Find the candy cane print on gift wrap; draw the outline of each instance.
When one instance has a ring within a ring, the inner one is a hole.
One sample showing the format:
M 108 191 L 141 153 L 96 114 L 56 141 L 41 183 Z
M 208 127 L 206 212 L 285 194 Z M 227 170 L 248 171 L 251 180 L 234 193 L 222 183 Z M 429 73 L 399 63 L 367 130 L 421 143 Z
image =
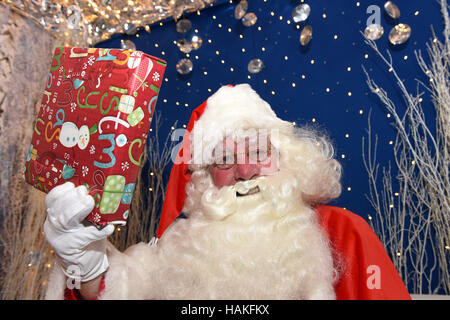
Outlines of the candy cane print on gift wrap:
M 119 118 L 120 114 L 120 112 L 119 112 L 116 117 L 110 116 L 103 117 L 99 122 L 98 125 L 98 130 L 101 135 L 103 131 L 102 128 L 102 124 L 107 121 L 111 121 L 115 122 L 114 130 L 117 130 L 119 124 L 123 125 L 124 127 L 128 128 L 131 126 L 127 122 Z
M 157 95 L 153 97 L 150 101 L 148 105 L 148 111 L 150 116 L 151 116 L 157 101 L 158 95 Z

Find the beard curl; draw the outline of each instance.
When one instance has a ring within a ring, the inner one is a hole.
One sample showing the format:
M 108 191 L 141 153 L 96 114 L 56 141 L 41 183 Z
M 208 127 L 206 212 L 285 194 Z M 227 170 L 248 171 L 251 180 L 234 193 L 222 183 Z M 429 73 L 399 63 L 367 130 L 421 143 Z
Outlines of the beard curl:
M 302 198 L 304 202 L 313 205 L 326 203 L 338 197 L 341 193 L 341 185 L 342 165 L 334 158 L 335 154 L 334 148 L 329 138 L 313 129 L 304 127 L 300 128 L 294 127 L 281 128 L 278 135 L 271 138 L 272 142 L 280 152 L 280 166 L 290 171 L 293 175 L 297 177 Z

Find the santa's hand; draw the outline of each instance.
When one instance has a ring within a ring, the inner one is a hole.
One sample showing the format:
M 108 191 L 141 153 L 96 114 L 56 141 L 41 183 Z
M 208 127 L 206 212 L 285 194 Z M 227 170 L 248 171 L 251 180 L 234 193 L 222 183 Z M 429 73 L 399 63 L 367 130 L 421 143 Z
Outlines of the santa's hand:
M 82 222 L 89 213 L 93 210 L 95 203 L 93 198 L 89 195 L 85 186 L 75 187 L 73 183 L 67 182 L 66 183 L 51 190 L 46 197 L 45 203 L 46 203 L 47 216 L 44 226 L 44 230 L 47 240 L 61 259 L 61 262 L 64 273 L 71 278 L 79 279 L 84 282 L 95 278 L 107 270 L 109 265 L 106 253 L 106 237 L 113 233 L 114 229 L 114 225 L 109 225 L 99 231 L 94 225 L 85 226 Z

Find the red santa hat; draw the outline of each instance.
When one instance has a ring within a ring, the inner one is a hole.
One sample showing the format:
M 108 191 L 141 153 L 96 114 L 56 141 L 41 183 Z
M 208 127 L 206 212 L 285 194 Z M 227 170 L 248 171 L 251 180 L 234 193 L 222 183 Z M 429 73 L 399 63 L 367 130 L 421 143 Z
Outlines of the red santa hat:
M 181 214 L 186 198 L 185 188 L 190 179 L 189 164 L 206 165 L 212 163 L 213 150 L 229 132 L 236 132 L 240 129 L 247 128 L 274 128 L 291 124 L 278 118 L 268 103 L 261 98 L 248 84 L 240 84 L 235 86 L 228 85 L 221 88 L 193 111 L 181 147 L 171 171 L 156 237 L 159 239 L 168 226 Z

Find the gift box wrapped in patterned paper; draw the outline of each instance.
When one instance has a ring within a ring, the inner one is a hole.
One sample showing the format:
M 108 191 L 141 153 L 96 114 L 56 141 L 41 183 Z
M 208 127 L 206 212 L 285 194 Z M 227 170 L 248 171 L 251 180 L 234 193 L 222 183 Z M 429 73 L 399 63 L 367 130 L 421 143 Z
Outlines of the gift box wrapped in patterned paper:
M 56 47 L 45 87 L 40 109 L 34 124 L 34 130 L 24 170 L 24 179 L 33 186 L 47 193 L 56 186 L 69 181 L 77 185 L 86 185 L 95 202 L 95 209 L 86 219 L 102 229 L 107 223 L 121 224 L 126 223 L 148 133 L 166 65 L 165 61 L 138 51 L 115 49 Z

